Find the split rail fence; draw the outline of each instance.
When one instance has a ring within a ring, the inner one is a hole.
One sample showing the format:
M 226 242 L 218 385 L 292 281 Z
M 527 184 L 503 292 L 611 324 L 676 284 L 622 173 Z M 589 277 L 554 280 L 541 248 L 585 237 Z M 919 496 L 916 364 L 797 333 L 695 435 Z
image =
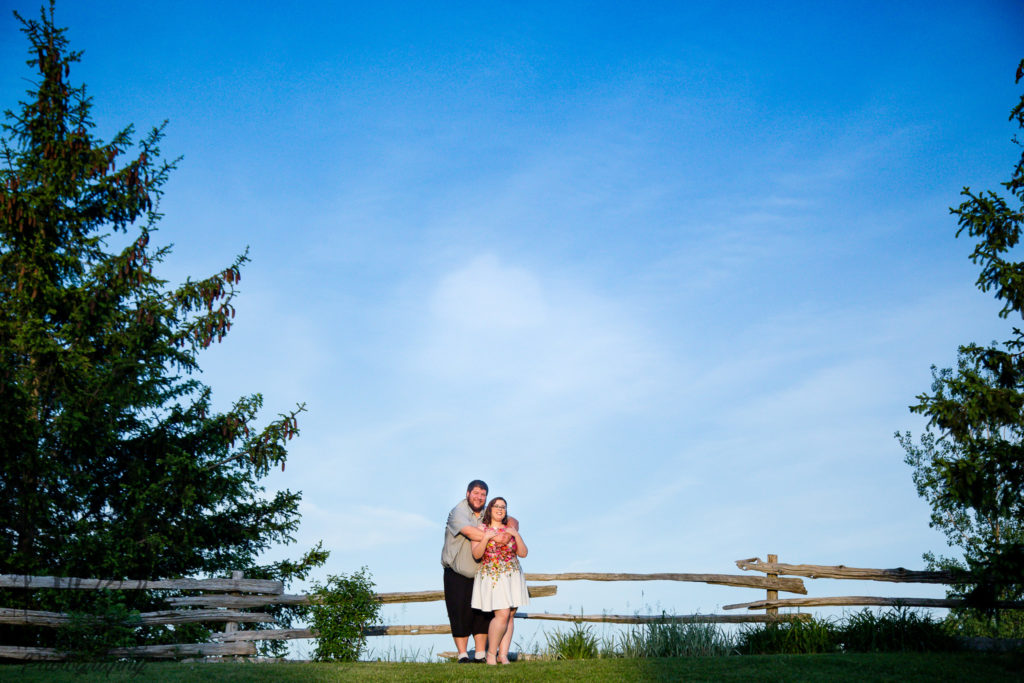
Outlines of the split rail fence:
M 280 581 L 247 579 L 235 571 L 231 579 L 116 580 L 10 575 L 0 575 L 0 597 L 6 589 L 131 590 L 163 590 L 197 592 L 201 594 L 167 598 L 173 609 L 139 614 L 139 623 L 146 625 L 173 625 L 190 623 L 225 624 L 224 630 L 213 634 L 213 642 L 143 646 L 113 649 L 108 653 L 117 657 L 158 658 L 255 656 L 257 641 L 317 638 L 314 629 L 239 629 L 240 623 L 271 623 L 276 620 L 271 614 L 251 610 L 270 605 L 309 605 L 316 597 L 304 594 L 287 595 Z M 634 574 L 614 573 L 525 573 L 527 582 L 580 581 L 683 581 L 766 590 L 766 599 L 723 606 L 723 610 L 747 610 L 739 614 L 644 615 L 580 614 L 558 614 L 518 611 L 515 616 L 519 619 L 630 624 L 660 623 L 667 620 L 700 623 L 768 623 L 810 619 L 809 612 L 779 613 L 779 608 L 858 606 L 963 607 L 964 600 L 907 597 L 901 598 L 862 596 L 779 598 L 779 591 L 807 596 L 803 578 L 849 579 L 909 583 L 951 584 L 953 577 L 947 572 L 855 568 L 843 566 L 799 565 L 779 563 L 776 555 L 767 555 L 767 561 L 752 558 L 735 562 L 740 570 L 765 574 L 701 574 L 679 573 Z M 69 614 L 0 607 L 0 624 L 40 627 L 59 627 L 70 622 Z M 51 648 L 0 645 L 0 658 L 26 660 L 60 661 L 68 654 Z M 377 625 L 366 630 L 368 636 L 448 634 L 451 628 L 446 624 L 432 625 Z M 382 604 L 443 601 L 443 590 L 377 594 Z M 531 599 L 556 595 L 557 585 L 528 585 Z M 1001 609 L 1024 609 L 1024 602 L 1001 602 L 994 605 Z

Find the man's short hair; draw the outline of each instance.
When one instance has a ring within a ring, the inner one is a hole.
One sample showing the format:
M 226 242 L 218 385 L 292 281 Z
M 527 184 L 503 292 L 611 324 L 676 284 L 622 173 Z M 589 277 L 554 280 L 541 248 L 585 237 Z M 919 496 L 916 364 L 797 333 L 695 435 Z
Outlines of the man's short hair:
M 466 490 L 468 494 L 470 492 L 475 488 L 482 488 L 485 492 L 489 492 L 489 489 L 487 485 L 484 481 L 477 479 L 471 481 L 468 485 Z

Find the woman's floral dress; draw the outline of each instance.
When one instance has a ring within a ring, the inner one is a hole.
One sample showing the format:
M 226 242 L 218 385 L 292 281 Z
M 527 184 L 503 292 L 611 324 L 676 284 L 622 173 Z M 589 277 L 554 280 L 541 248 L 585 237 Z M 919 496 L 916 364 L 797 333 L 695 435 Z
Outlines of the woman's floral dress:
M 516 543 L 514 538 L 506 545 L 499 545 L 492 540 L 488 542 L 478 571 L 475 577 L 471 602 L 473 608 L 487 611 L 527 606 L 529 602 L 527 589 L 516 551 Z M 497 531 L 504 531 L 506 527 L 499 527 Z

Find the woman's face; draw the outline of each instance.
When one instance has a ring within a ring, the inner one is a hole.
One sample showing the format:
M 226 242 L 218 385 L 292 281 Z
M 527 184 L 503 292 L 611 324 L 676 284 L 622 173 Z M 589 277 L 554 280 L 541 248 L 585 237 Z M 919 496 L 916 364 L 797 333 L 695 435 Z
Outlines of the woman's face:
M 493 522 L 499 522 L 504 521 L 506 514 L 506 509 L 507 505 L 505 501 L 499 498 L 493 503 L 491 517 Z

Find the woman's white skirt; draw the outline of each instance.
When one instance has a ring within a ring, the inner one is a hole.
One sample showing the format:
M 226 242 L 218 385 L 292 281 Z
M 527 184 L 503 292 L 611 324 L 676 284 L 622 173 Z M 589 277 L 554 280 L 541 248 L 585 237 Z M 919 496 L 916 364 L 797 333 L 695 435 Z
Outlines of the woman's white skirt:
M 489 612 L 499 609 L 507 609 L 513 607 L 523 607 L 529 604 L 528 590 L 521 570 L 514 570 L 509 573 L 504 573 L 495 579 L 478 572 L 474 579 L 471 606 L 475 609 Z

